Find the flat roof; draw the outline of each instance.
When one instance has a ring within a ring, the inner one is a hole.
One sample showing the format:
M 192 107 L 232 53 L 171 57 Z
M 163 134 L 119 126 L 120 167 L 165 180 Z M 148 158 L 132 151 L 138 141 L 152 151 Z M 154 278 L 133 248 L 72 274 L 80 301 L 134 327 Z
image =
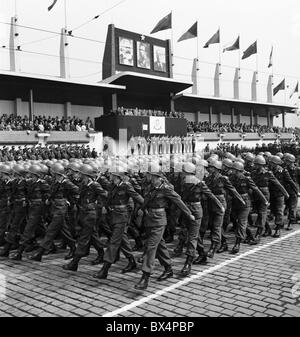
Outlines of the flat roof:
M 33 90 L 33 98 L 35 102 L 56 103 L 62 104 L 60 103 L 70 102 L 73 104 L 93 106 L 97 106 L 102 105 L 102 95 L 107 95 L 116 92 L 126 90 L 126 86 L 103 83 L 92 83 L 75 81 L 70 79 L 65 79 L 58 77 L 52 77 L 5 71 L 0 71 L 0 99 L 7 100 L 13 100 L 20 97 L 23 101 L 28 101 L 30 88 Z
M 171 93 L 176 94 L 193 86 L 192 82 L 179 81 L 171 78 L 161 77 L 153 75 L 131 72 L 125 72 L 118 73 L 104 80 L 99 83 L 105 83 L 122 85 L 126 86 L 127 90 L 131 92 L 143 92 L 151 94 L 169 94 Z
M 236 106 L 240 105 L 244 105 L 256 107 L 258 109 L 269 109 L 271 113 L 275 115 L 282 112 L 283 109 L 286 112 L 295 113 L 297 109 L 297 106 L 286 105 L 273 103 L 264 102 L 233 99 L 227 98 L 208 96 L 204 96 L 186 93 L 182 93 L 175 96 L 174 98 L 181 106 L 181 108 L 185 106 L 193 106 L 196 108 L 197 103 L 222 103 L 236 105 Z

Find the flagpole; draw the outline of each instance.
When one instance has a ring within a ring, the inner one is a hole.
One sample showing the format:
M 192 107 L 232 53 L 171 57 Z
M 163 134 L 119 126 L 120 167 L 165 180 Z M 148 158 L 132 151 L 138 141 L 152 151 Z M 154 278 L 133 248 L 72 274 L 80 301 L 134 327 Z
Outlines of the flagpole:
M 256 55 L 256 67 L 257 79 L 256 77 L 257 82 L 259 82 L 258 75 L 258 39 L 256 42 L 257 46 Z
M 67 0 L 64 0 L 64 9 L 65 23 L 65 29 L 67 32 Z
M 222 55 L 221 57 L 221 34 L 220 25 L 219 28 L 219 62 L 220 76 L 221 74 L 221 61 L 222 63 L 221 59 Z
M 174 59 L 174 40 L 173 23 L 173 11 L 171 11 L 171 61 L 172 73 L 173 75 Z
M 17 17 L 17 0 L 15 0 L 15 17 Z

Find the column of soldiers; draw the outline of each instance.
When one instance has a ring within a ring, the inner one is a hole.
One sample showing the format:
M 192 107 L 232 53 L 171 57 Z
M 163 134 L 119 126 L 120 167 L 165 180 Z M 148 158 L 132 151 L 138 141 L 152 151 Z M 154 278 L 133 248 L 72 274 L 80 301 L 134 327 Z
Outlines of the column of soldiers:
M 121 273 L 129 273 L 137 270 L 137 262 L 132 251 L 141 249 L 142 277 L 134 287 L 139 290 L 147 289 L 150 277 L 153 273 L 156 257 L 164 269 L 157 281 L 164 281 L 173 276 L 172 257 L 179 257 L 185 253 L 186 257 L 180 276 L 185 277 L 191 274 L 193 264 L 205 265 L 217 255 L 228 251 L 228 226 L 232 222 L 236 241 L 229 253 L 238 255 L 242 243 L 257 245 L 264 236 L 280 237 L 284 224 L 285 207 L 289 216 L 286 229 L 290 230 L 297 221 L 296 214 L 299 190 L 300 168 L 295 165 L 296 158 L 289 153 L 273 156 L 269 153 L 261 153 L 255 157 L 252 153 L 245 154 L 244 159 L 235 157 L 228 152 L 222 162 L 215 153 L 205 160 L 199 155 L 176 155 L 166 158 L 158 156 L 144 156 L 139 159 L 135 158 L 86 159 L 34 160 L 0 163 L 0 256 L 21 262 L 25 252 L 30 260 L 41 262 L 44 255 L 56 252 L 55 240 L 60 237 L 63 248 L 70 247 L 65 259 L 70 261 L 62 267 L 67 271 L 77 271 L 81 259 L 89 255 L 91 245 L 98 253 L 93 265 L 102 265 L 101 269 L 93 276 L 98 279 L 106 279 L 112 265 L 119 262 L 121 252 L 129 262 Z M 166 245 L 174 240 L 174 233 L 179 226 L 177 245 L 172 255 Z M 204 237 L 210 231 L 210 248 L 206 250 Z M 133 249 L 129 240 L 130 235 L 137 245 Z M 257 227 L 256 233 L 252 233 L 250 224 Z M 107 245 L 103 243 L 102 236 L 107 236 Z M 274 219 L 274 235 L 271 227 L 271 220 Z M 253 214 L 257 215 L 255 223 Z

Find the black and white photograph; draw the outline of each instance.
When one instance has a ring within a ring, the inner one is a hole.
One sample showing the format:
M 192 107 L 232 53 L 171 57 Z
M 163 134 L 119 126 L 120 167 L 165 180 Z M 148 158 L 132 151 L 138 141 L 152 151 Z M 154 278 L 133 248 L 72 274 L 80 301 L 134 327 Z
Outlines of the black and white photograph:
M 300 316 L 300 0 L 209 0 L 170 0 L 158 1 L 134 0 L 0 0 L 0 319 L 25 317 L 98 318 L 95 331 L 102 335 L 170 335 L 203 333 L 206 321 L 211 334 L 217 328 L 235 333 L 240 319 L 245 317 L 256 328 L 255 319 L 274 318 L 267 328 L 274 327 L 279 318 Z M 8 333 L 18 326 L 24 331 L 45 331 L 31 324 L 29 328 L 9 322 Z M 68 321 L 68 335 L 71 328 L 77 325 Z
M 125 38 L 121 38 L 120 36 L 119 41 L 119 56 L 120 64 L 129 66 L 133 66 L 134 64 L 134 57 L 133 44 L 133 40 Z

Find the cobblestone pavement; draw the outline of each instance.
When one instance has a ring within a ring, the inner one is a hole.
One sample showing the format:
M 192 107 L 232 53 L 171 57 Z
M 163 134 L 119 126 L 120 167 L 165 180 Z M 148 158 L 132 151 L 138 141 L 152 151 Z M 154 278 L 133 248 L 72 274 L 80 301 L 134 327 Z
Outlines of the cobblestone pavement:
M 180 316 L 197 317 L 202 316 L 217 317 L 238 316 L 243 317 L 253 316 L 257 317 L 274 316 L 300 316 L 300 226 L 296 226 L 293 232 L 283 231 L 282 239 L 264 238 L 259 246 L 242 245 L 241 254 L 235 257 L 228 253 L 216 255 L 215 259 L 206 266 L 194 266 L 192 277 L 186 280 L 177 276 L 184 262 L 184 257 L 174 259 L 175 278 L 158 284 L 155 279 L 162 270 L 158 265 L 147 291 L 143 293 L 136 291 L 133 287 L 140 277 L 141 272 L 122 275 L 120 272 L 127 262 L 124 258 L 112 267 L 108 279 L 102 281 L 93 279 L 92 275 L 100 267 L 90 266 L 90 262 L 95 256 L 94 251 L 89 257 L 82 260 L 77 273 L 67 272 L 62 269 L 64 252 L 53 255 L 45 256 L 42 263 L 29 261 L 25 257 L 21 263 L 0 258 L 0 317 L 18 316 L 16 317 L 35 316 L 47 317 L 54 316 L 125 316 L 142 316 L 173 317 Z M 234 242 L 233 236 L 229 242 L 231 248 Z M 170 244 L 170 250 L 175 247 Z

